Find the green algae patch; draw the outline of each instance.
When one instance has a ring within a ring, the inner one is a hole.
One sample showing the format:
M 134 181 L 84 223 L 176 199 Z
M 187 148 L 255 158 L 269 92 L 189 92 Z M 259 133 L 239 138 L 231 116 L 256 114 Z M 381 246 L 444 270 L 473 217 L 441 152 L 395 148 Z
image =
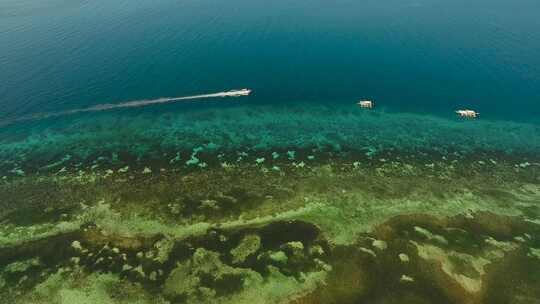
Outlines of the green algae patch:
M 38 258 L 33 258 L 31 259 L 14 262 L 8 265 L 4 268 L 4 272 L 9 273 L 22 273 L 28 270 L 29 268 L 42 265 Z
M 219 254 L 215 252 L 209 251 L 202 248 L 196 250 L 192 258 L 176 267 L 171 273 L 165 282 L 164 287 L 164 294 L 170 298 L 187 298 L 190 303 L 215 302 L 215 297 L 221 295 L 233 293 L 237 292 L 241 289 L 262 281 L 262 277 L 258 273 L 248 269 L 236 268 L 223 264 L 219 258 Z
M 242 304 L 259 303 L 264 304 L 279 303 L 283 302 L 284 303 L 290 302 L 312 292 L 317 288 L 324 286 L 328 273 L 327 271 L 318 271 L 304 275 L 300 281 L 294 278 L 285 276 L 274 268 L 269 268 L 270 275 L 264 282 L 253 286 L 244 292 L 233 297 L 221 303 L 237 303 Z
M 62 222 L 54 224 L 41 224 L 25 227 L 15 227 L 8 225 L 0 227 L 0 248 L 7 248 L 17 246 L 25 243 L 48 238 L 58 235 L 65 234 L 77 231 L 80 229 L 80 222 L 77 221 L 73 222 Z
M 144 291 L 141 287 L 121 279 L 116 275 L 109 273 L 95 273 L 87 275 L 78 271 L 72 272 L 59 272 L 52 274 L 43 282 L 36 286 L 33 291 L 28 294 L 21 300 L 15 303 L 58 304 L 121 304 L 134 303 L 138 304 L 163 303 L 169 303 L 155 295 L 151 295 Z
M 342 196 L 325 197 L 317 196 L 318 202 L 316 209 L 310 209 L 299 215 L 301 219 L 315 223 L 320 227 L 335 244 L 352 244 L 356 239 L 359 233 L 372 231 L 374 227 L 395 216 L 421 213 L 441 217 L 449 217 L 469 212 L 488 211 L 499 214 L 518 216 L 522 214 L 519 210 L 509 207 L 502 207 L 469 193 L 459 194 L 442 199 L 435 196 L 427 196 L 414 198 L 394 199 L 388 199 L 384 200 L 373 196 L 368 196 L 364 191 L 349 193 Z M 444 244 L 444 239 L 431 235 L 429 237 L 435 238 Z

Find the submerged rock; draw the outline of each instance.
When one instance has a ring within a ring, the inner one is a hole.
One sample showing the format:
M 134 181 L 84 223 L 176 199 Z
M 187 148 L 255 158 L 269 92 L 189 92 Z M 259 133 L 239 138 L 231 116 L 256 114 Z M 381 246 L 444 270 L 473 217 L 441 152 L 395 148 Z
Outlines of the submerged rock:
M 290 256 L 298 258 L 302 258 L 304 254 L 303 252 L 304 250 L 304 246 L 302 242 L 298 241 L 293 241 L 282 245 L 280 248 L 288 253 L 289 253 Z
M 72 248 L 80 252 L 81 250 L 82 252 L 83 248 L 80 242 L 76 240 L 72 242 L 71 245 Z
M 400 278 L 400 282 L 408 282 L 408 283 L 416 281 L 414 279 L 414 278 L 407 275 L 402 275 Z
M 174 246 L 174 240 L 168 238 L 164 238 L 154 244 L 154 248 L 156 249 L 155 260 L 159 262 L 160 263 L 165 263 L 169 258 Z
M 366 253 L 374 257 L 376 257 L 377 256 L 375 252 L 373 250 L 365 248 L 366 247 L 359 247 L 358 250 L 362 252 Z
M 148 174 L 152 173 L 152 171 L 149 167 L 145 167 L 143 171 L 141 172 L 144 174 Z
M 540 261 L 540 249 L 534 248 L 530 247 L 532 248 L 529 248 L 529 251 L 528 256 L 534 258 L 539 259 Z
M 259 250 L 261 246 L 261 238 L 257 235 L 251 234 L 245 236 L 238 245 L 238 246 L 233 249 L 230 253 L 232 257 L 233 264 L 243 263 L 246 259 L 248 257 L 255 254 Z
M 284 251 L 278 251 L 277 252 L 273 252 L 269 254 L 269 258 L 270 260 L 282 265 L 287 264 L 288 258 Z
M 195 271 L 192 266 L 192 262 L 188 260 L 188 262 L 180 264 L 173 270 L 167 279 L 164 286 L 164 294 L 169 297 L 186 296 L 190 296 L 196 293 L 196 289 L 200 284 L 200 278 L 193 272 Z
M 220 209 L 221 208 L 218 202 L 219 201 L 209 199 L 205 199 L 200 202 L 199 210 L 200 209 L 204 211 L 216 211 Z
M 140 265 L 136 267 L 131 270 L 133 273 L 141 278 L 145 278 L 146 276 L 146 274 L 143 269 L 142 265 Z
M 406 254 L 402 253 L 401 252 L 398 256 L 401 262 L 406 263 L 410 262 L 409 261 L 409 256 Z
M 319 245 L 314 245 L 310 247 L 308 251 L 310 255 L 316 257 L 320 257 L 325 254 L 325 252 L 323 248 Z
M 381 250 L 385 250 L 388 246 L 386 242 L 381 240 L 375 240 L 372 242 L 372 246 L 377 249 L 383 251 Z
M 443 236 L 435 234 L 424 228 L 415 225 L 414 230 L 416 232 L 423 237 L 428 240 L 431 241 L 438 243 L 442 245 L 448 245 L 448 242 Z

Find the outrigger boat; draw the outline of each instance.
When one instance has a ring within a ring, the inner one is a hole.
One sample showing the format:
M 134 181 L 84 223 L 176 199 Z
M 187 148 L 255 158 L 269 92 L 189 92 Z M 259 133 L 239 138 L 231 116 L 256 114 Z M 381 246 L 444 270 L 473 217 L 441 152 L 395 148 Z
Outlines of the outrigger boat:
M 463 118 L 475 119 L 479 117 L 480 113 L 477 112 L 473 110 L 463 109 L 465 110 L 459 110 L 455 111 L 456 114 Z
M 361 108 L 370 109 L 372 109 L 374 106 L 374 102 L 369 100 L 362 100 L 357 103 Z

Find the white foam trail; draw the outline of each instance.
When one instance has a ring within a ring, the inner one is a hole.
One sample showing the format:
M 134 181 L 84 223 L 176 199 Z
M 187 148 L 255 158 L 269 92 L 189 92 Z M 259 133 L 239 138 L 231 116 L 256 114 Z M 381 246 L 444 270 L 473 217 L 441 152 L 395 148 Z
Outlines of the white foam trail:
M 0 126 L 3 126 L 18 122 L 32 120 L 36 120 L 55 117 L 71 115 L 81 113 L 103 111 L 124 108 L 129 108 L 140 107 L 158 104 L 172 103 L 180 101 L 185 101 L 190 100 L 223 97 L 236 97 L 249 95 L 251 91 L 245 89 L 241 90 L 238 90 L 223 92 L 180 97 L 166 97 L 155 99 L 130 101 L 117 104 L 100 104 L 86 108 L 82 108 L 56 112 L 46 113 L 38 113 L 25 116 L 17 117 L 0 121 Z

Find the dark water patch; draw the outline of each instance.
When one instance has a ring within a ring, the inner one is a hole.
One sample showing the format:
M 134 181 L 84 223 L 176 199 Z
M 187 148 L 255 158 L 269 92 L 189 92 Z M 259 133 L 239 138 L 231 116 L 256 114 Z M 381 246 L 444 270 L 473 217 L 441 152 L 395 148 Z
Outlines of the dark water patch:
M 402 265 L 397 257 L 398 253 L 409 252 L 400 247 L 405 245 L 391 244 L 384 252 L 376 251 L 376 257 L 355 247 L 338 247 L 333 250 L 331 258 L 332 271 L 329 275 L 326 285 L 305 297 L 292 302 L 295 303 L 342 303 L 347 304 L 378 303 L 455 303 L 444 295 L 443 291 L 431 283 L 429 279 L 421 279 L 414 270 L 415 265 L 413 260 L 408 266 Z M 400 280 L 403 274 L 408 274 L 414 278 L 414 282 L 404 282 Z
M 219 297 L 236 293 L 243 289 L 243 279 L 240 275 L 226 274 L 222 276 L 218 279 L 214 279 L 211 275 L 208 274 L 200 276 L 201 285 L 211 289 L 215 291 L 217 297 Z
M 11 212 L 2 219 L 16 226 L 30 226 L 42 223 L 55 223 L 63 220 L 64 221 L 69 220 L 69 214 L 73 214 L 77 210 L 79 209 L 79 206 L 51 207 L 42 206 L 38 205 L 39 206 L 34 206 L 18 208 Z
M 26 226 L 48 222 L 56 222 L 62 220 L 68 220 L 70 215 L 76 210 L 80 208 L 79 202 L 84 202 L 88 197 L 84 195 L 86 191 L 76 185 L 65 188 L 53 182 L 47 181 L 30 180 L 26 182 L 18 182 L 0 185 L 0 191 L 4 197 L 0 200 L 0 204 L 2 211 L 0 211 L 0 220 L 17 225 Z
M 455 225 L 459 225 L 461 226 L 475 235 L 489 235 L 502 240 L 510 240 L 514 237 L 526 233 L 530 233 L 537 234 L 540 230 L 540 226 L 532 223 L 523 221 L 522 217 L 515 217 L 498 215 L 488 212 L 478 212 L 474 214 L 474 219 L 469 219 L 465 217 L 458 217 L 454 218 Z
M 80 237 L 80 232 L 72 232 L 57 235 L 34 241 L 30 241 L 20 244 L 0 248 L 0 273 L 6 282 L 6 286 L 13 290 L 17 290 L 18 293 L 29 291 L 35 286 L 45 280 L 47 275 L 55 272 L 61 267 L 69 264 L 68 260 L 71 256 L 70 250 L 66 250 L 72 242 Z M 12 295 L 3 295 L 9 298 Z
M 515 238 L 528 234 L 535 234 L 539 232 L 540 227 L 532 223 L 524 222 L 522 217 L 514 217 L 499 215 L 488 212 L 476 212 L 470 217 L 460 215 L 445 219 L 420 214 L 397 216 L 391 219 L 384 225 L 377 228 L 377 233 L 385 239 L 390 239 L 398 237 L 409 239 L 431 244 L 443 248 L 453 248 L 469 254 L 477 254 L 487 246 L 486 239 L 492 237 L 500 241 L 515 241 Z
M 299 221 L 290 221 L 286 222 L 278 222 L 270 224 L 261 229 L 260 234 L 263 239 L 263 246 L 270 248 L 274 248 L 280 244 L 292 241 L 306 241 L 311 242 L 316 239 L 320 232 L 319 228 L 310 223 Z
M 502 304 L 503 303 L 540 303 L 540 274 L 540 258 L 529 256 L 525 247 L 509 254 L 508 254 L 502 262 L 490 267 L 486 280 L 486 293 L 484 297 L 484 303 Z
M 527 206 L 521 206 L 515 207 L 522 212 L 525 217 L 532 219 L 536 219 L 540 218 L 540 206 L 536 205 L 531 205 Z
M 69 257 L 69 251 L 63 250 L 60 248 L 68 248 L 72 241 L 80 237 L 80 232 L 72 232 L 70 233 L 61 234 L 38 240 L 0 248 L 0 262 L 4 266 L 15 261 L 20 260 L 29 259 L 37 257 L 46 265 L 53 266 Z
M 311 294 L 294 301 L 294 303 L 463 303 L 469 301 L 468 303 L 536 303 L 540 298 L 537 286 L 540 279 L 540 259 L 531 253 L 537 241 L 534 236 L 538 231 L 538 225 L 527 223 L 517 217 L 498 216 L 490 213 L 477 213 L 473 218 L 455 217 L 444 219 L 421 215 L 407 215 L 395 217 L 379 226 L 372 234 L 368 233 L 360 235 L 356 244 L 349 246 L 339 246 L 333 249 L 329 259 L 332 269 L 324 287 L 318 289 Z M 484 241 L 494 235 L 500 241 L 515 244 L 510 247 L 491 247 Z M 490 259 L 487 265 L 479 269 L 470 259 Z M 479 285 L 466 285 L 458 280 L 459 276 L 466 278 L 472 282 L 476 280 Z M 471 286 L 481 286 L 478 291 Z M 423 231 L 419 231 L 414 227 L 422 227 Z M 459 275 L 452 278 L 451 273 Z M 419 250 L 428 250 L 421 254 Z M 502 255 L 498 250 L 504 250 Z

